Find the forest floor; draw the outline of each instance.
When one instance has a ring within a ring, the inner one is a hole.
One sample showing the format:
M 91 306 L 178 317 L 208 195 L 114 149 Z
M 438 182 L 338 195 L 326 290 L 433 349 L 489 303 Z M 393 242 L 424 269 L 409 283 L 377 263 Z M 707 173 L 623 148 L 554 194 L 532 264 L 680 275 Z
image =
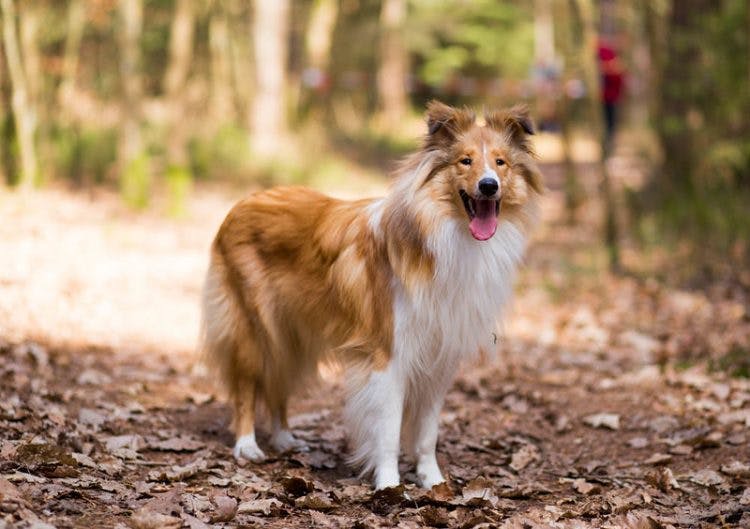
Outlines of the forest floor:
M 747 283 L 713 283 L 701 289 L 678 289 L 645 277 L 616 277 L 605 273 L 592 211 L 574 228 L 562 222 L 562 197 L 554 187 L 545 199 L 544 225 L 532 244 L 496 359 L 465 368 L 450 392 L 441 417 L 439 459 L 449 482 L 428 492 L 415 487 L 412 466 L 402 465 L 404 487 L 376 493 L 345 464 L 346 442 L 341 417 L 342 391 L 335 377 L 293 405 L 291 425 L 312 447 L 308 453 L 276 455 L 263 464 L 237 464 L 232 457 L 228 408 L 195 369 L 199 293 L 211 236 L 238 193 L 198 188 L 185 218 L 171 221 L 156 212 L 134 214 L 122 208 L 115 197 L 101 190 L 90 196 L 51 189 L 24 198 L 0 192 L 0 528 L 131 527 L 135 528 L 276 527 L 568 527 L 573 528 L 750 527 L 750 380 L 710 367 L 733 355 L 747 355 L 750 342 L 750 290 Z M 687 364 L 684 359 L 715 358 Z

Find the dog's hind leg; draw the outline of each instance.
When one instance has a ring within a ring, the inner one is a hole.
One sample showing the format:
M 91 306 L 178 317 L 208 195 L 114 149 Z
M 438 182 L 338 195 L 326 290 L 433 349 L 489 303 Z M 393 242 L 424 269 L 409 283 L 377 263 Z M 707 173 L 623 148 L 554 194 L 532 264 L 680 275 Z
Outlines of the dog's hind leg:
M 280 453 L 296 451 L 307 451 L 308 448 L 305 442 L 296 437 L 289 429 L 287 418 L 287 405 L 285 401 L 283 404 L 276 405 L 271 411 L 271 423 L 272 429 L 270 443 L 273 448 Z

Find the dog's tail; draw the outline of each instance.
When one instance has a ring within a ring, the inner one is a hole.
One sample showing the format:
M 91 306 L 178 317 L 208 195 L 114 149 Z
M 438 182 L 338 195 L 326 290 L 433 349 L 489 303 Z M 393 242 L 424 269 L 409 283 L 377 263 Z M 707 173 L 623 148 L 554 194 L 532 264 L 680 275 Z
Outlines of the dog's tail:
M 228 391 L 230 398 L 235 399 L 239 397 L 255 383 L 259 372 L 257 348 L 249 333 L 247 318 L 247 311 L 243 309 L 243 294 L 238 273 L 227 261 L 218 238 L 212 244 L 209 266 L 203 286 L 200 344 L 200 350 L 203 362 L 208 369 L 220 382 L 219 386 Z

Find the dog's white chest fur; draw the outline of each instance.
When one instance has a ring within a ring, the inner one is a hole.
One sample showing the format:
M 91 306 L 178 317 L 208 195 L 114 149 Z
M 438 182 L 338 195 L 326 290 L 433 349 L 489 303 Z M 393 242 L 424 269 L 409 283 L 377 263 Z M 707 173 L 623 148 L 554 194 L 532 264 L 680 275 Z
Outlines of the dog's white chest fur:
M 493 349 L 501 309 L 509 301 L 516 267 L 522 256 L 526 239 L 518 228 L 510 222 L 502 221 L 493 237 L 484 243 L 473 239 L 466 228 L 453 220 L 445 220 L 427 241 L 428 249 L 435 258 L 435 272 L 433 281 L 409 292 L 397 281 L 394 299 L 394 352 L 412 372 L 408 378 L 419 377 L 418 372 L 431 378 L 446 368 L 452 374 L 460 359 L 474 357 L 482 347 L 487 352 Z

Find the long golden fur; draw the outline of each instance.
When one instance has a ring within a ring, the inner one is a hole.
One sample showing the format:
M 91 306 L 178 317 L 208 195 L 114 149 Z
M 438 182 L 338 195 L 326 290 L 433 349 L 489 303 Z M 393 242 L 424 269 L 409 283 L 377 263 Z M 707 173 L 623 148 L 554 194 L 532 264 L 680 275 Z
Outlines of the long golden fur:
M 234 411 L 234 430 L 238 438 L 254 433 L 255 411 L 258 404 L 266 405 L 278 429 L 287 430 L 287 401 L 293 392 L 307 385 L 320 363 L 331 360 L 363 369 L 365 373 L 383 372 L 393 359 L 395 334 L 400 316 L 394 305 L 399 289 L 412 297 L 433 287 L 442 258 L 432 242 L 445 222 L 453 222 L 469 232 L 470 210 L 467 200 L 477 207 L 478 201 L 466 196 L 488 172 L 490 162 L 500 184 L 498 225 L 526 235 L 534 222 L 537 199 L 543 188 L 527 136 L 533 130 L 525 108 L 486 113 L 484 126 L 477 125 L 474 113 L 433 102 L 427 108 L 428 133 L 421 149 L 403 162 L 385 199 L 343 201 L 300 187 L 279 187 L 253 194 L 234 206 L 219 229 L 212 246 L 203 299 L 203 349 L 209 366 L 215 369 L 222 386 L 228 391 Z M 490 244 L 466 238 L 465 245 Z M 483 230 L 492 228 L 493 219 L 487 219 Z

